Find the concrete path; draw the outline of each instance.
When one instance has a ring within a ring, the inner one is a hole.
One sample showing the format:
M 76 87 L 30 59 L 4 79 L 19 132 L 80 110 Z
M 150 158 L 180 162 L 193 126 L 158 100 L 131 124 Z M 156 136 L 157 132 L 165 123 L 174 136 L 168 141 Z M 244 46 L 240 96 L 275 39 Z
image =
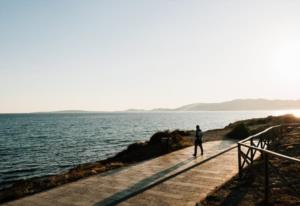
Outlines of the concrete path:
M 154 205 L 158 206 L 163 205 L 194 205 L 217 187 L 223 184 L 237 173 L 237 148 L 234 149 L 208 161 L 209 158 L 231 146 L 235 143 L 231 141 L 213 141 L 204 143 L 204 155 L 196 158 L 192 158 L 193 147 L 189 147 L 160 157 L 121 169 L 114 170 L 104 173 L 79 180 L 53 189 L 4 204 L 2 206 L 54 206 L 63 206 L 80 205 L 84 206 L 121 205 Z

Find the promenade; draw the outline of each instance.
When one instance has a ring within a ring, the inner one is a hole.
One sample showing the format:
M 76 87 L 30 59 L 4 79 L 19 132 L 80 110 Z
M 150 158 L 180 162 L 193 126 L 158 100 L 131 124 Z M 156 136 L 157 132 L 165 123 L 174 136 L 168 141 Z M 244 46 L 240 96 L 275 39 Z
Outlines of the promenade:
M 221 186 L 232 177 L 237 174 L 238 169 L 237 164 L 237 149 L 235 148 L 218 156 L 213 156 L 233 146 L 235 142 L 226 140 L 224 141 L 215 141 L 204 143 L 204 155 L 196 158 L 192 156 L 194 147 L 190 147 L 180 150 L 146 161 L 124 168 L 113 170 L 86 178 L 54 188 L 50 190 L 3 204 L 3 206 L 54 206 L 69 206 L 73 205 L 78 206 L 91 206 L 120 205 L 124 206 L 128 205 L 151 205 L 155 206 L 166 205 L 188 205 L 195 206 L 195 204 L 204 198 L 217 187 Z

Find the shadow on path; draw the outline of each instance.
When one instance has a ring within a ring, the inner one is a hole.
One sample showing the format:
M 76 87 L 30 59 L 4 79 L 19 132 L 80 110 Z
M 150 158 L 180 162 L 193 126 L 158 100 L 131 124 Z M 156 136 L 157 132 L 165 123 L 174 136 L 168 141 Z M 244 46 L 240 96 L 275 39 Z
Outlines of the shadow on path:
M 222 203 L 221 206 L 238 206 L 242 200 L 243 200 L 245 196 L 249 191 L 249 185 L 252 185 L 253 181 L 253 179 L 249 179 L 249 180 L 244 183 L 242 183 L 246 186 L 239 188 L 234 188 Z
M 164 177 L 175 170 L 191 162 L 191 161 L 195 159 L 192 157 L 188 159 L 178 163 L 173 166 L 154 174 L 144 179 L 129 187 L 128 188 L 116 193 L 109 197 L 94 204 L 93 206 L 108 206 L 115 205 L 139 193 L 144 191 L 152 186 L 156 185 L 162 181 Z

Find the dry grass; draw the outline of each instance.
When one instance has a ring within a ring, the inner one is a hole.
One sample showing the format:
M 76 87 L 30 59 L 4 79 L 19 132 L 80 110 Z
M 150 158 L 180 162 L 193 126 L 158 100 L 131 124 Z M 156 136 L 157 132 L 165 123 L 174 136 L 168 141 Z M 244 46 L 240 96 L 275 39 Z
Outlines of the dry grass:
M 252 205 L 265 205 L 263 198 L 264 196 L 264 169 L 262 161 L 258 161 L 250 168 L 246 169 L 246 177 L 241 180 L 239 180 L 237 176 L 222 187 L 217 190 L 203 201 L 202 204 L 206 206 L 218 206 L 237 205 L 241 206 Z M 270 200 L 269 205 L 279 206 L 280 205 L 287 205 L 289 206 L 300 205 L 300 175 L 300 164 L 298 164 L 278 158 L 270 157 L 270 162 L 274 167 L 270 167 L 270 184 L 271 188 L 270 193 Z M 277 152 L 294 157 L 300 158 L 300 128 L 292 129 L 292 130 L 288 128 L 285 132 L 284 137 L 275 145 L 271 149 Z M 279 172 L 288 182 L 283 181 L 278 174 Z M 296 189 L 296 193 L 294 189 Z

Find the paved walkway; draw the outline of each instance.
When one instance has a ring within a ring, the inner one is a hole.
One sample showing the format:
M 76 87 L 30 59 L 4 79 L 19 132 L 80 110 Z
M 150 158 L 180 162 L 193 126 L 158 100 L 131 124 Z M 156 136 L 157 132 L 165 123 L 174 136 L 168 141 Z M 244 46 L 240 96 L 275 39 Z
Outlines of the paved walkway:
M 124 206 L 129 205 L 153 205 L 157 206 L 164 205 L 194 205 L 217 187 L 223 184 L 237 173 L 237 149 L 234 149 L 208 161 L 209 158 L 231 146 L 235 142 L 229 141 L 215 141 L 204 143 L 205 155 L 192 158 L 193 147 L 189 147 L 157 158 L 134 165 L 126 168 L 113 170 L 108 172 L 93 176 L 40 193 L 14 201 L 2 205 L 5 206 L 54 206 L 63 206 L 80 205 L 85 206 L 89 205 L 94 206 L 116 205 L 117 204 Z

